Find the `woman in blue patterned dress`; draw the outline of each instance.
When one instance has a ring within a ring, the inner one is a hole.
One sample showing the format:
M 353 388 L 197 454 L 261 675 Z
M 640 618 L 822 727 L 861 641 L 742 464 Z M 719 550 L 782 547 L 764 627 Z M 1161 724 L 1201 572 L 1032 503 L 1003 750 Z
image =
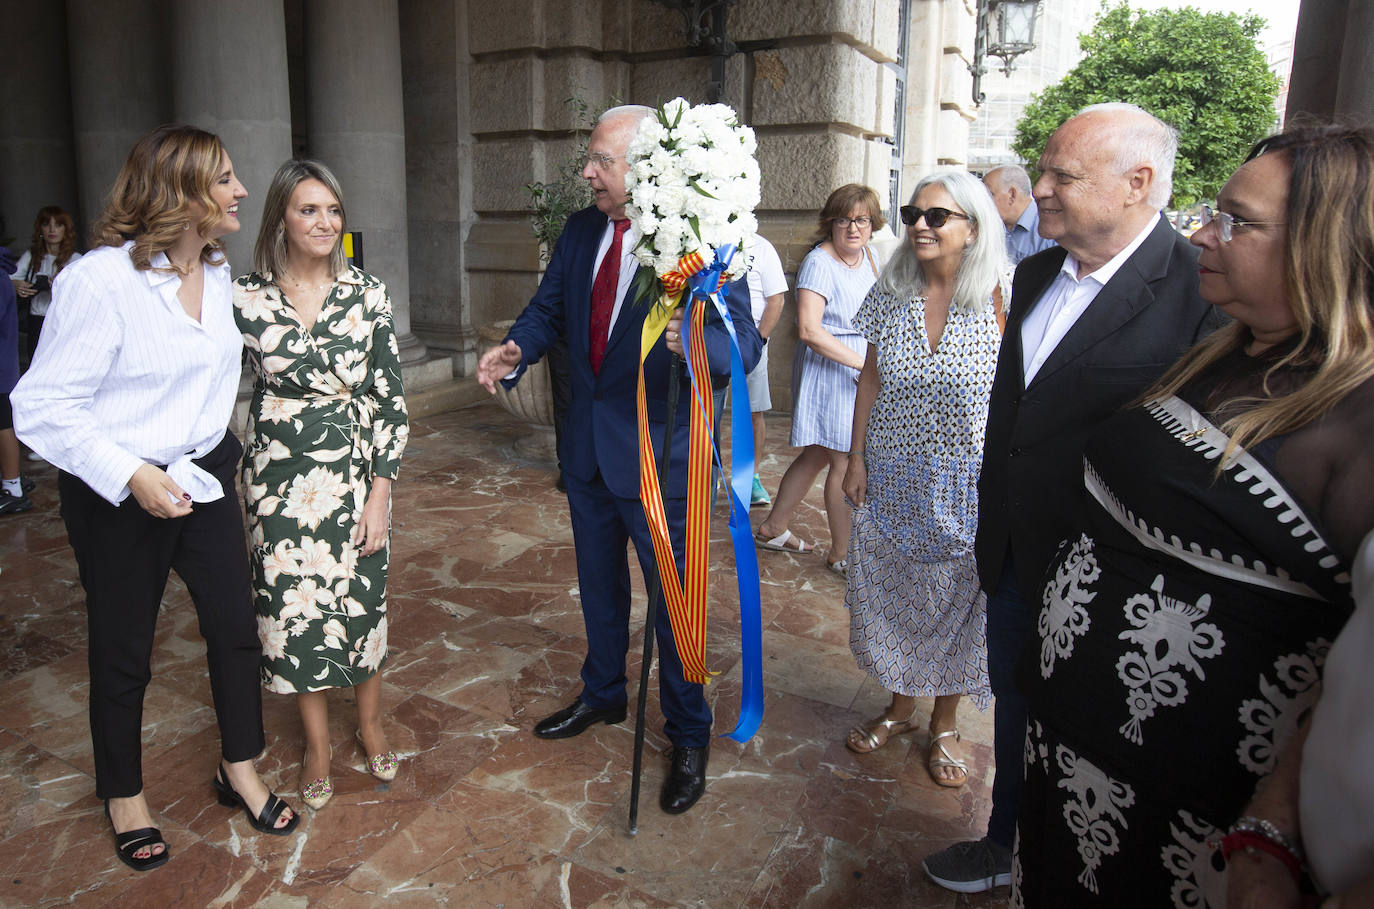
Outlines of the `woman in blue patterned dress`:
M 974 563 L 973 545 L 977 519 L 977 486 L 989 398 L 1000 342 L 1000 277 L 1005 267 L 1005 245 L 996 207 L 982 184 L 964 171 L 930 174 L 918 184 L 911 204 L 900 209 L 909 241 L 895 254 L 853 321 L 871 343 L 859 382 L 844 491 L 855 504 L 846 601 L 851 611 L 851 648 L 860 666 L 893 694 L 886 714 L 850 732 L 845 744 L 862 754 L 881 748 L 891 736 L 915 730 L 915 697 L 934 696 L 928 769 L 937 784 L 956 788 L 967 780 L 967 770 L 957 748 L 956 712 L 960 696 L 967 694 L 981 710 L 991 699 L 986 667 L 985 606 Z
M 866 185 L 848 184 L 832 192 L 821 212 L 815 246 L 803 261 L 797 277 L 797 315 L 799 344 L 793 360 L 793 421 L 790 444 L 803 449 L 785 472 L 772 508 L 756 534 L 759 547 L 778 551 L 807 552 L 811 547 L 790 531 L 788 524 L 821 470 L 828 469 L 823 493 L 832 543 L 827 561 L 834 572 L 845 573 L 851 518 L 842 489 L 858 371 L 863 364 L 866 343 L 849 322 L 879 273 L 877 260 L 869 245 L 873 232 L 886 225 L 876 193 Z

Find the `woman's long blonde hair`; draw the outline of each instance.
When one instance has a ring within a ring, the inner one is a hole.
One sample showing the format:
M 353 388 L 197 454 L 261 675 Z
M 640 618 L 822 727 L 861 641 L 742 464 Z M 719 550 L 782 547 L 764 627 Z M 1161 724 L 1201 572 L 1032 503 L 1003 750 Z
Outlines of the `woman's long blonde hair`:
M 1221 464 L 1235 451 L 1293 431 L 1325 415 L 1348 394 L 1374 376 L 1374 204 L 1374 128 L 1333 125 L 1303 125 L 1262 140 L 1253 147 L 1246 161 L 1268 154 L 1285 155 L 1291 167 L 1285 216 L 1287 242 L 1283 253 L 1285 286 L 1298 330 L 1295 346 L 1267 369 L 1263 381 L 1265 396 L 1247 402 L 1255 405 L 1224 421 L 1221 428 L 1232 438 Z M 1143 396 L 1144 401 L 1177 392 L 1224 356 L 1249 342 L 1249 328 L 1234 321 L 1194 347 Z M 1292 392 L 1269 397 L 1269 378 L 1290 366 L 1310 367 L 1311 373 Z
M 187 229 L 196 229 L 204 237 L 227 215 L 210 194 L 222 170 L 225 151 L 221 140 L 210 132 L 188 125 L 163 125 L 137 140 L 119 173 L 107 199 L 104 210 L 92 229 L 92 246 L 119 246 L 132 239 L 131 257 L 137 270 L 149 270 L 153 256 L 172 247 Z M 201 261 L 214 264 L 223 260 L 222 246 L 216 241 L 208 241 L 201 254 Z M 191 203 L 199 202 L 207 211 L 197 224 L 191 224 Z
M 322 183 L 335 198 L 339 208 L 341 224 L 339 234 L 330 255 L 331 274 L 338 275 L 347 267 L 347 260 L 343 250 L 343 240 L 347 227 L 347 217 L 340 184 L 333 172 L 321 162 L 308 159 L 292 159 L 283 163 L 272 179 L 266 194 L 260 230 L 254 246 L 254 268 L 259 274 L 279 280 L 284 272 L 289 252 L 285 229 L 285 219 L 292 195 L 296 187 L 307 180 L 314 179 Z

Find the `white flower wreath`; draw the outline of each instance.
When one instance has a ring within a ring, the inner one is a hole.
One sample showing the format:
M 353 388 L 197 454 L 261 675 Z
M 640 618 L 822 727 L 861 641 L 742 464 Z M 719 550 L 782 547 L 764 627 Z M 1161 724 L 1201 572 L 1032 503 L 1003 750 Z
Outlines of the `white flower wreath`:
M 752 242 L 758 228 L 754 210 L 760 199 L 760 178 L 753 130 L 740 124 L 732 108 L 719 104 L 693 106 L 678 97 L 643 119 L 626 155 L 630 166 L 625 181 L 630 196 L 625 210 L 638 237 L 633 253 L 642 264 L 651 267 L 660 281 L 678 271 L 681 258 L 697 252 L 709 268 L 718 249 L 733 244 L 738 248 L 724 276 L 735 280 L 750 268 Z

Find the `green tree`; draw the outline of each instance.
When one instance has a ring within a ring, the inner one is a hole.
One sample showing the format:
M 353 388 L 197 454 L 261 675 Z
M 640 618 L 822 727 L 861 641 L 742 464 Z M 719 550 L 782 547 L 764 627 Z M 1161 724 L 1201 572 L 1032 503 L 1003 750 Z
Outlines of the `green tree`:
M 1034 166 L 1053 130 L 1085 105 L 1104 102 L 1134 102 L 1180 130 L 1179 152 L 1174 171 L 1173 205 L 1184 206 L 1212 197 L 1240 163 L 1251 145 L 1275 127 L 1275 101 L 1281 82 L 1269 69 L 1256 40 L 1266 21 L 1259 16 L 1200 12 L 1192 8 L 1144 12 L 1105 4 L 1092 30 L 1079 38 L 1085 57 L 1059 82 L 1034 98 L 1022 115 L 1013 149 Z

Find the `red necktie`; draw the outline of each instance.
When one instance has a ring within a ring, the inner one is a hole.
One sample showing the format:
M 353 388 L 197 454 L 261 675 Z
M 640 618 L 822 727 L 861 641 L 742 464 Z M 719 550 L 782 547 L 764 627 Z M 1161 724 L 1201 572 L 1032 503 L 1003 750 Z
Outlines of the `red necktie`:
M 591 291 L 591 301 L 589 361 L 595 375 L 599 375 L 609 335 L 612 314 L 614 309 L 622 256 L 622 238 L 630 223 L 627 219 L 613 221 L 614 232 L 611 244 L 596 274 Z

